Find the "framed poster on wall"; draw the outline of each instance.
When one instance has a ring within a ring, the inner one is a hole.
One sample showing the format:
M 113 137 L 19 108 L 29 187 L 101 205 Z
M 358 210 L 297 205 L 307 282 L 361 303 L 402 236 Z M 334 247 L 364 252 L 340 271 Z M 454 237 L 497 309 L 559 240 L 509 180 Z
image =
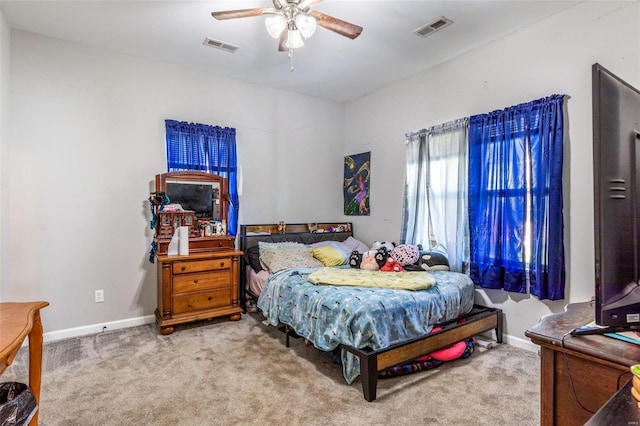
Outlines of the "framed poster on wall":
M 370 162 L 371 152 L 365 152 L 344 157 L 344 180 L 343 185 L 344 207 L 344 215 L 368 216 L 370 213 L 369 199 L 370 199 Z

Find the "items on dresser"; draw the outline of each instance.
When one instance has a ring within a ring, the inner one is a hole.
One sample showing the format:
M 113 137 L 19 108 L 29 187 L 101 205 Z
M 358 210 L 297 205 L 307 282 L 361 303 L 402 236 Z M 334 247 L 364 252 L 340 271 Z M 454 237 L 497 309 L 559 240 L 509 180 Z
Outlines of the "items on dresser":
M 200 237 L 199 233 L 198 222 L 193 211 L 184 211 L 178 212 L 170 211 L 168 212 L 162 211 L 158 213 L 158 223 L 156 228 L 157 238 L 161 239 L 168 238 L 170 239 L 181 226 L 187 226 L 189 229 L 189 238 Z
M 228 205 L 228 180 L 218 175 L 203 172 L 191 171 L 179 171 L 155 175 L 155 190 L 150 198 L 151 206 L 156 217 L 154 242 L 156 253 L 162 255 L 167 254 L 169 244 L 177 229 L 181 226 L 189 226 L 189 253 L 204 252 L 222 248 L 232 248 L 236 245 L 233 237 L 227 237 Z M 169 204 L 162 204 L 156 201 L 158 194 L 162 194 L 161 200 Z

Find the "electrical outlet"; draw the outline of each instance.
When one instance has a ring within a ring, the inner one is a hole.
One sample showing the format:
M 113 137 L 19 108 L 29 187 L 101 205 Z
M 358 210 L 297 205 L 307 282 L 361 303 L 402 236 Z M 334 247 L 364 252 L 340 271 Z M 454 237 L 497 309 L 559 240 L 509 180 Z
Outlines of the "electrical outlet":
M 104 302 L 104 290 L 95 290 L 95 302 L 98 303 Z

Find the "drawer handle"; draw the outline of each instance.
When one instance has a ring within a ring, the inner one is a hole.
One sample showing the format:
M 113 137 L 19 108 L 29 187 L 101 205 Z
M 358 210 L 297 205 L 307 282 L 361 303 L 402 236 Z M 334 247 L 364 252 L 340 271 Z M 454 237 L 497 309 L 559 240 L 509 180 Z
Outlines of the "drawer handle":
M 194 284 L 197 284 L 198 283 L 198 279 L 194 279 Z
M 223 267 L 224 267 L 225 263 L 223 260 L 221 263 L 220 261 L 220 266 Z
M 186 266 L 183 265 L 181 268 L 181 271 L 185 271 L 186 270 Z
M 212 299 L 211 295 L 210 297 L 209 295 L 208 300 L 211 301 Z

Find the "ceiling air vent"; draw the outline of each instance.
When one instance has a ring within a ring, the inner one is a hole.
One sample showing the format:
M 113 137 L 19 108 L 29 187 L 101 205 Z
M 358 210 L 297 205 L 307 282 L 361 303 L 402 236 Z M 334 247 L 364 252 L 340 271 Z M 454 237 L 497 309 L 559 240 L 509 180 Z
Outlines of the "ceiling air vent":
M 239 46 L 233 45 L 229 43 L 224 42 L 217 40 L 216 40 L 206 37 L 203 44 L 207 46 L 216 48 L 227 51 L 232 53 L 238 50 Z
M 449 19 L 443 16 L 442 16 L 430 22 L 415 30 L 414 33 L 421 37 L 425 37 L 452 24 L 454 22 Z

